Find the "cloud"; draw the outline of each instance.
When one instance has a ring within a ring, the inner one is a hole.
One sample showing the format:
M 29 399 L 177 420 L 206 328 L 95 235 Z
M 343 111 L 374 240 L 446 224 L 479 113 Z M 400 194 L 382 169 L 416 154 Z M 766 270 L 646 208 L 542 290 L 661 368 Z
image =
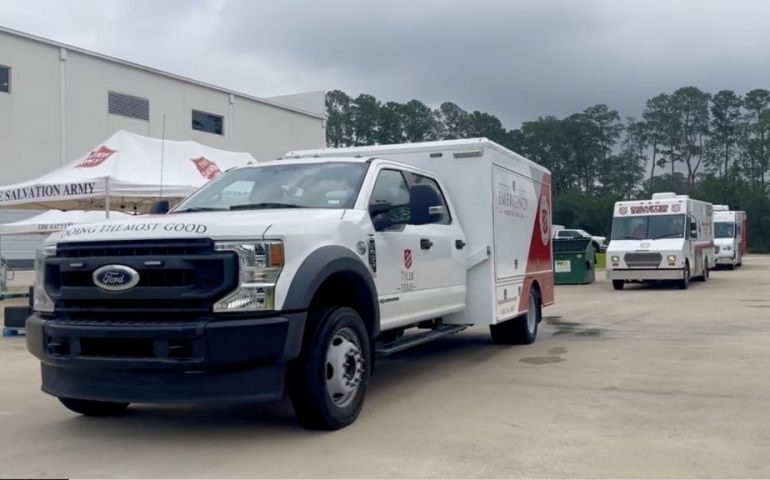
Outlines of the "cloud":
M 639 115 L 647 98 L 689 84 L 714 92 L 726 88 L 742 91 L 769 86 L 770 62 L 763 61 L 770 42 L 770 31 L 764 23 L 770 13 L 770 2 L 746 0 L 682 0 L 675 2 L 660 0 L 537 0 L 460 2 L 435 0 L 374 2 L 330 0 L 325 2 L 224 0 L 53 1 L 5 0 L 3 20 L 7 26 L 256 95 L 265 96 L 319 89 L 342 89 L 352 94 L 368 92 L 383 100 L 406 101 L 414 97 L 434 106 L 450 100 L 469 110 L 481 110 L 498 115 L 509 129 L 541 115 L 565 116 L 595 103 L 606 103 L 627 115 Z

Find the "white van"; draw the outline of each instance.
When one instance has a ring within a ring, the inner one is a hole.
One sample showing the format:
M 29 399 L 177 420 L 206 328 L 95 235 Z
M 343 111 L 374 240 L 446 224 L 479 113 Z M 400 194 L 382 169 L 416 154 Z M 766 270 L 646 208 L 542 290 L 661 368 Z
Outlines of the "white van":
M 676 280 L 681 288 L 686 289 L 691 279 L 708 280 L 709 268 L 714 267 L 714 243 L 713 208 L 711 204 L 672 193 L 655 193 L 651 200 L 623 201 L 615 203 L 611 238 L 607 251 L 607 276 L 616 290 L 621 290 L 627 282 L 666 280 Z
M 740 211 L 730 210 L 728 205 L 714 205 L 715 240 L 716 250 L 716 266 L 727 266 L 730 270 L 742 265 L 743 257 L 746 252 L 748 231 L 746 213 L 745 211 Z

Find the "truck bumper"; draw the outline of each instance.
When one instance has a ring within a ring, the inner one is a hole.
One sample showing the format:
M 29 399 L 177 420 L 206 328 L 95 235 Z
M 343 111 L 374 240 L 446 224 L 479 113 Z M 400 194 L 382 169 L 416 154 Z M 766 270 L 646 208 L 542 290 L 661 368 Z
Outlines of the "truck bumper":
M 27 320 L 26 327 L 28 349 L 42 363 L 42 390 L 54 396 L 102 401 L 140 403 L 190 403 L 244 400 L 274 400 L 283 396 L 286 364 L 299 355 L 305 321 L 305 313 L 294 313 L 261 318 L 202 320 L 187 322 L 108 321 L 47 319 L 34 315 Z
M 607 280 L 643 281 L 662 280 L 680 280 L 683 276 L 683 269 L 679 268 L 673 269 L 617 269 L 607 270 L 606 275 Z
M 734 253 L 726 255 L 719 253 L 715 259 L 716 265 L 734 265 L 738 262 Z

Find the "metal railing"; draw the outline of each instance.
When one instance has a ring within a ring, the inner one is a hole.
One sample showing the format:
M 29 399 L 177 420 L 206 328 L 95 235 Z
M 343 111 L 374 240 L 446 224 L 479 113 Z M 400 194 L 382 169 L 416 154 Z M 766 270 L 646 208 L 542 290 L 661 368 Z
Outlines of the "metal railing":
M 13 280 L 15 276 L 15 271 L 11 268 L 3 257 L 0 257 L 0 293 L 6 292 L 8 287 L 8 282 Z

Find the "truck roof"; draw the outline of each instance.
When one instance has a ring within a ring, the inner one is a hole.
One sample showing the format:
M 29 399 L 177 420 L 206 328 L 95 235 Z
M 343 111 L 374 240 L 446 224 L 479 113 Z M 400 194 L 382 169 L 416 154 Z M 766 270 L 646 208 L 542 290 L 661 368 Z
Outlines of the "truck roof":
M 515 156 L 519 160 L 540 171 L 550 174 L 548 169 L 484 137 L 466 139 L 446 140 L 398 144 L 379 145 L 356 147 L 332 148 L 290 151 L 281 158 L 287 159 L 312 158 L 345 156 L 376 157 L 387 159 L 388 153 L 432 152 L 444 150 L 457 151 L 467 151 L 471 152 L 486 148 L 492 149 L 507 156 Z

